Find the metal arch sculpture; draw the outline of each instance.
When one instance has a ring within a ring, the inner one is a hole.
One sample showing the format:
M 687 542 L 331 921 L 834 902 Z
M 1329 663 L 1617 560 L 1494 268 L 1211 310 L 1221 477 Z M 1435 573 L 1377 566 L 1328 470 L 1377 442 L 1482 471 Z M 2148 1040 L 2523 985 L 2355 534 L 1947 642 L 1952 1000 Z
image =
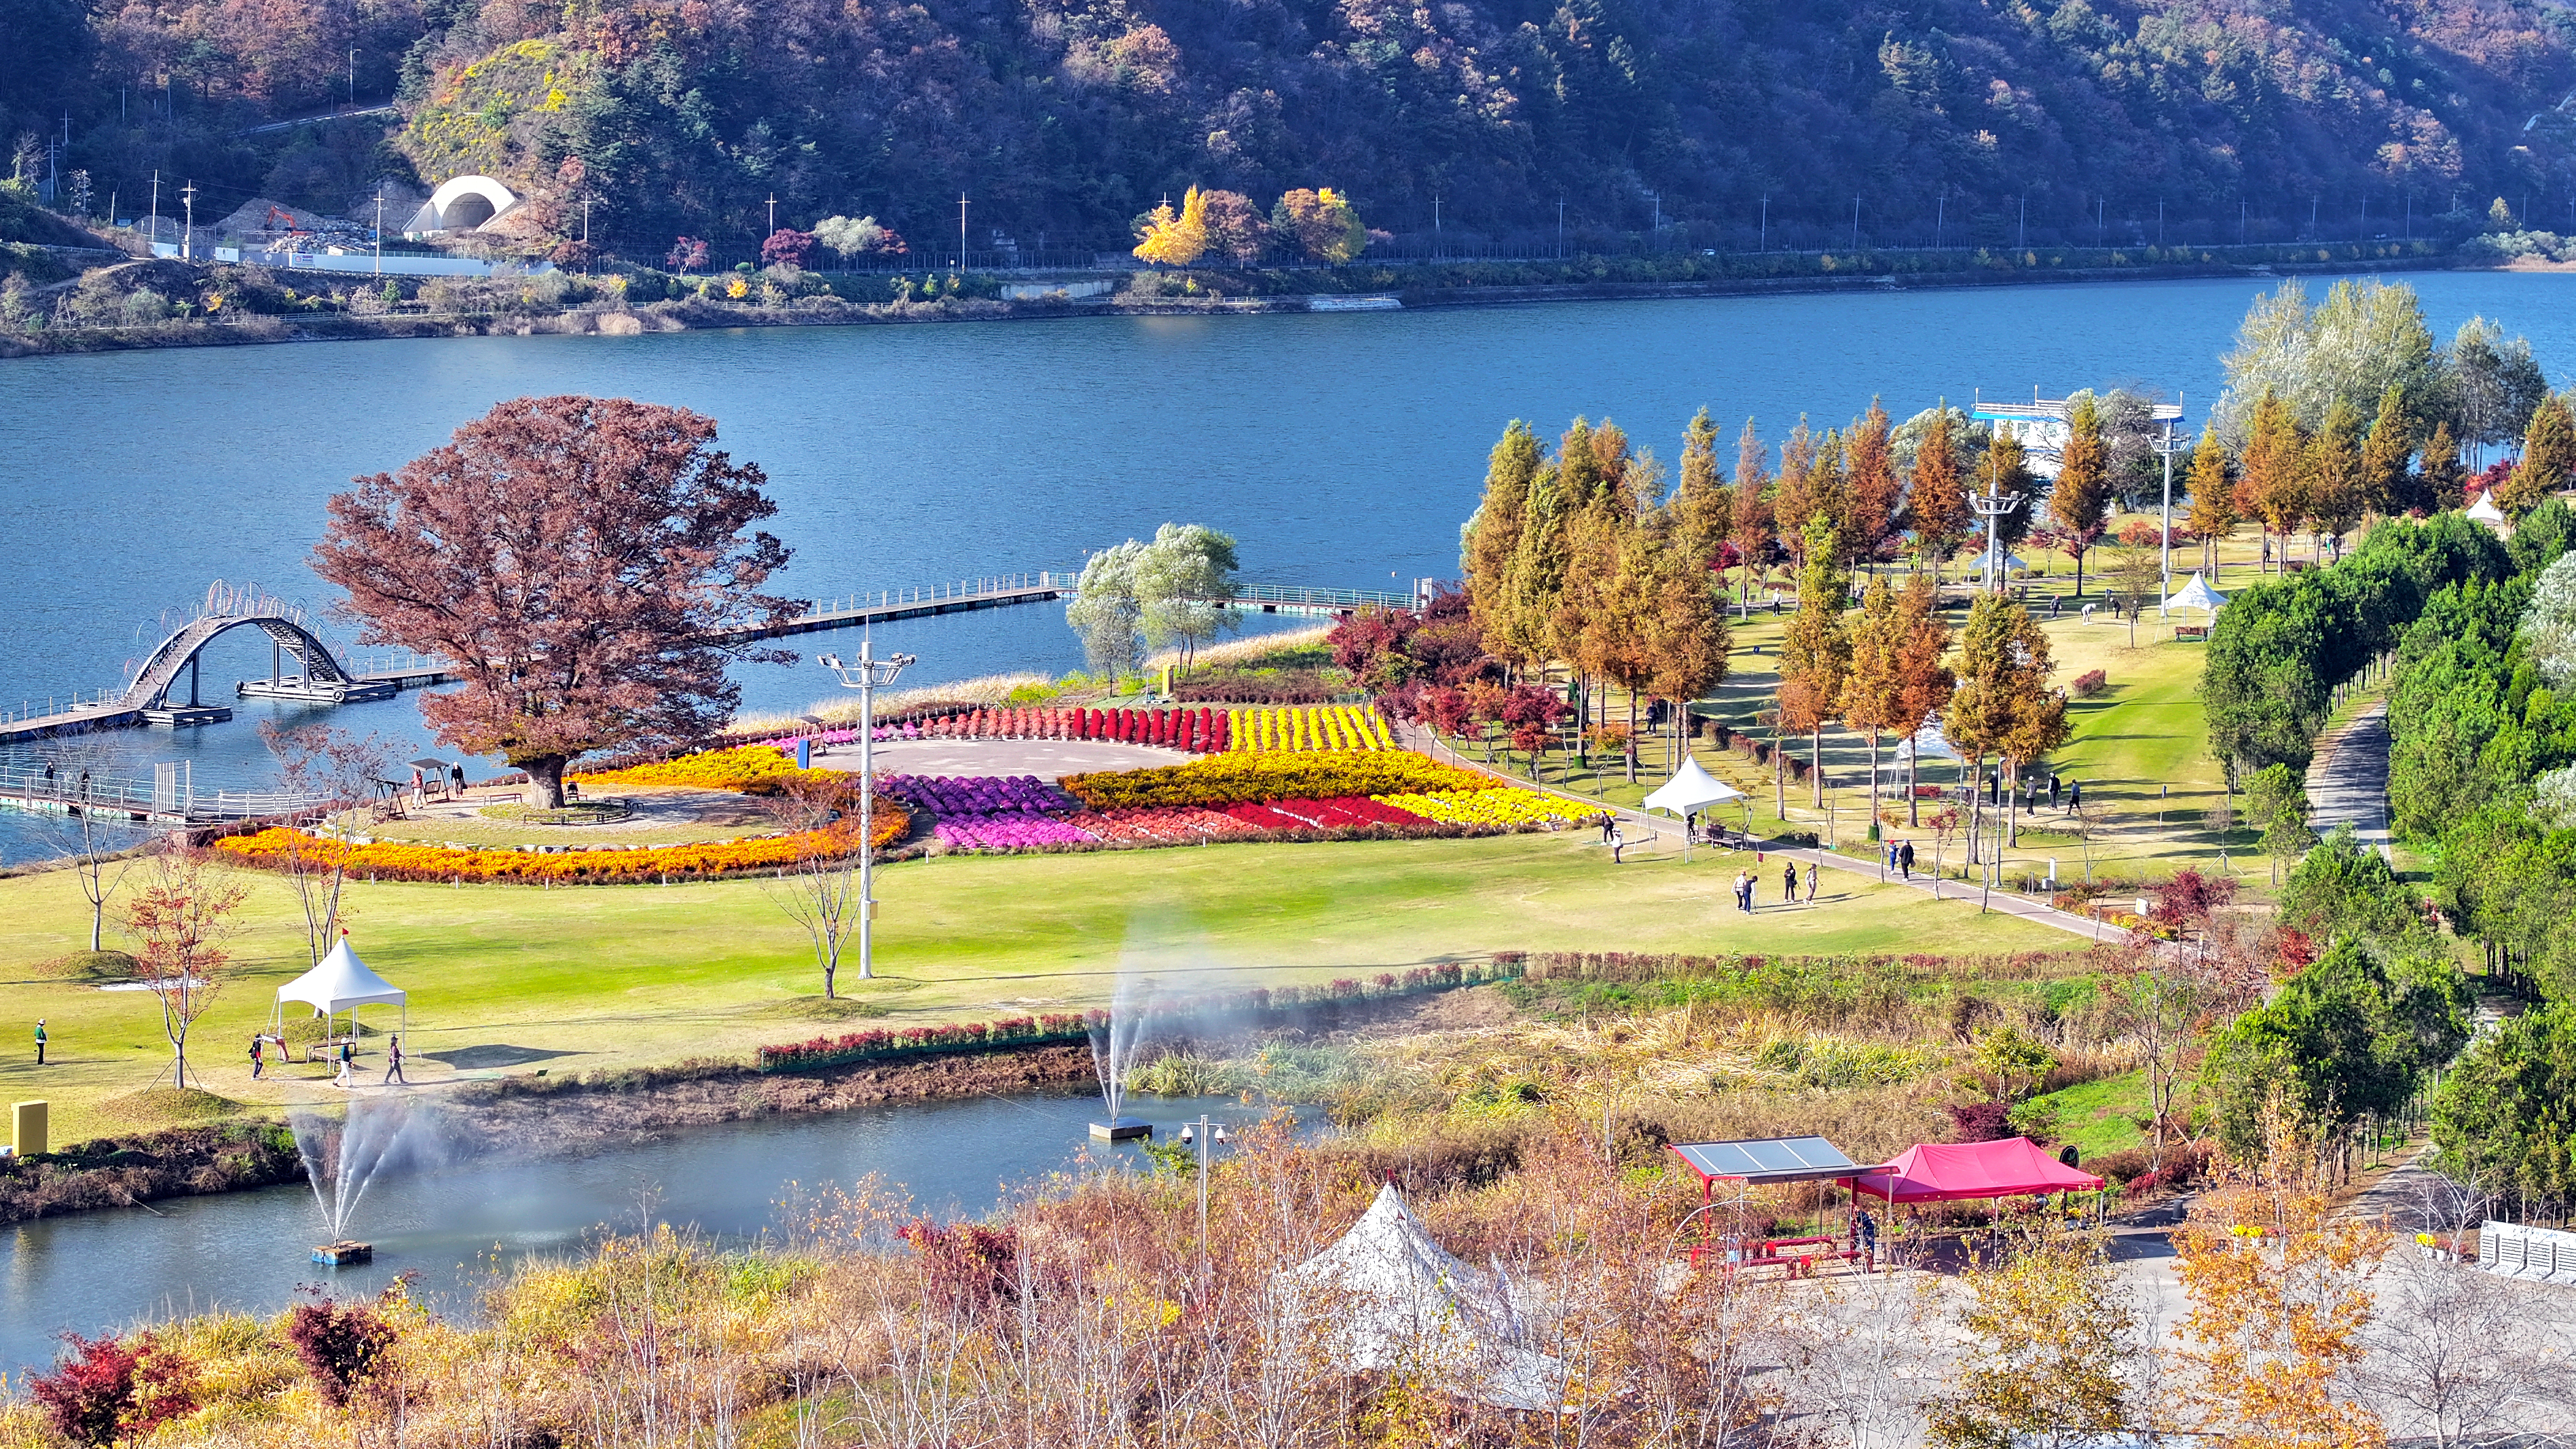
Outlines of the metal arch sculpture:
M 189 673 L 188 707 L 198 707 L 195 666 L 203 649 L 220 635 L 240 627 L 257 627 L 301 664 L 305 683 L 300 696 L 337 702 L 369 693 L 369 682 L 356 679 L 334 655 L 328 645 L 305 626 L 303 608 L 272 597 L 256 587 L 240 588 L 219 582 L 211 586 L 195 618 L 163 640 L 140 667 L 122 699 L 126 708 L 148 710 L 172 708 L 167 697 L 183 670 Z

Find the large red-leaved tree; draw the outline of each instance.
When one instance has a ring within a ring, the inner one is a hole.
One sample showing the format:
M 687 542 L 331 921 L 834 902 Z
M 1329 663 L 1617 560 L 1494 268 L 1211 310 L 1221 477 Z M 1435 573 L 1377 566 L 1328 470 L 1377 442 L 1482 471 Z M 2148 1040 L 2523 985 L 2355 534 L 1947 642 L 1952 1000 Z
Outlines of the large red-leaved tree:
M 745 530 L 776 512 L 760 469 L 714 449 L 715 421 L 680 409 L 618 399 L 563 396 L 509 400 L 456 432 L 452 443 L 331 499 L 326 534 L 313 553 L 316 572 L 348 593 L 341 612 L 363 626 L 362 642 L 442 655 L 464 687 L 426 696 L 422 712 L 444 745 L 478 754 L 499 753 L 543 789 L 549 807 L 560 807 L 565 766 L 588 750 L 703 738 L 730 715 L 740 691 L 726 676 L 728 661 L 790 662 L 793 654 L 725 642 L 724 632 L 791 617 L 801 603 L 756 592 L 790 552 L 773 535 Z

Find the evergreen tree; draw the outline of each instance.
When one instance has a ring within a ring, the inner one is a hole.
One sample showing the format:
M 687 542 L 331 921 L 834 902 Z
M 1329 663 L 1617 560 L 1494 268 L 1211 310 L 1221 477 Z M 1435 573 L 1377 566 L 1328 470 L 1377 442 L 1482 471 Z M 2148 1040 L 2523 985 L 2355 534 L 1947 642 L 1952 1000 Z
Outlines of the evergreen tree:
M 2465 504 L 2465 473 L 2459 444 L 2447 419 L 2440 419 L 2423 446 L 2419 460 L 2418 489 L 2428 509 L 2437 512 L 2461 509 Z
M 2206 426 L 2192 457 L 2188 479 L 2190 501 L 2185 523 L 2200 540 L 2204 568 L 2216 573 L 2216 548 L 2237 526 L 2231 461 L 2213 426 Z
M 1882 544 L 1896 533 L 1902 491 L 1890 442 L 1891 421 L 1881 402 L 1875 396 L 1866 415 L 1852 427 L 1845 449 L 1845 510 L 1842 520 L 1843 544 L 1853 559 L 1875 560 Z
M 1846 438 L 1840 432 L 1828 431 L 1818 444 L 1812 464 L 1808 471 L 1805 493 L 1811 512 L 1809 520 L 1820 517 L 1827 521 L 1837 551 L 1834 563 L 1838 569 L 1848 566 L 1857 554 L 1843 526 L 1850 509 Z M 1801 541 L 1805 538 L 1803 521 L 1800 526 Z
M 2060 548 L 2076 561 L 2076 595 L 2082 595 L 2084 558 L 2103 530 L 2110 501 L 2107 446 L 2103 440 L 2099 407 L 2089 392 L 2076 395 L 2068 415 L 2069 436 L 2062 452 L 2060 468 L 2049 498 L 2049 507 L 2057 528 Z
M 1822 806 L 1821 728 L 1836 712 L 1850 665 L 1851 648 L 1842 617 L 1849 583 L 1837 566 L 1838 547 L 1831 524 L 1820 513 L 1808 523 L 1802 543 L 1807 562 L 1800 575 L 1797 612 L 1785 629 L 1781 649 L 1781 707 L 1785 724 L 1811 734 L 1811 779 L 1814 806 Z
M 1732 541 L 1737 551 L 1743 582 L 1742 599 L 1749 603 L 1754 580 L 1767 558 L 1775 532 L 1771 483 L 1767 472 L 1768 450 L 1759 437 L 1753 420 L 1749 416 L 1739 436 L 1738 455 L 1731 497 Z
M 1532 669 L 1542 666 L 1550 656 L 1552 623 L 1564 588 L 1569 556 L 1570 520 L 1558 488 L 1561 458 L 1542 466 L 1528 490 L 1524 522 L 1514 552 L 1506 586 L 1502 633 L 1488 636 L 1497 653 L 1517 665 Z
M 1793 554 L 1801 570 L 1808 563 L 1804 555 L 1806 526 L 1818 513 L 1818 504 L 1813 492 L 1815 471 L 1819 453 L 1819 443 L 1802 415 L 1781 449 L 1780 465 L 1773 490 L 1774 534 Z
M 2521 457 L 2505 482 L 2497 487 L 2498 506 L 2517 519 L 2569 483 L 2571 476 L 2576 476 L 2576 419 L 2565 397 L 2554 395 L 2543 398 L 2531 414 Z
M 2384 392 L 2360 457 L 2362 504 L 2368 512 L 2389 517 L 2406 510 L 2413 502 L 2408 464 L 2418 444 L 2414 422 L 2403 387 L 2393 384 Z
M 2307 512 L 2321 536 L 2334 538 L 2339 554 L 2341 537 L 2357 523 L 2363 511 L 2365 496 L 2360 439 L 2361 417 L 2349 400 L 2338 395 L 2329 402 L 2323 422 L 2306 450 Z M 2319 557 L 2322 562 L 2324 537 L 2319 538 Z
M 1485 489 L 1478 507 L 1463 529 L 1461 564 L 1473 619 L 1486 637 L 1499 640 L 1509 634 L 1507 615 L 1511 572 L 1525 522 L 1530 489 L 1542 467 L 1542 446 L 1528 423 L 1515 419 L 1490 453 Z
M 1915 455 L 1906 507 L 1909 523 L 1923 552 L 1932 560 L 1936 582 L 1941 565 L 1953 554 L 1968 531 L 1971 516 L 1962 486 L 1960 465 L 1949 411 L 1945 404 L 1938 409 Z

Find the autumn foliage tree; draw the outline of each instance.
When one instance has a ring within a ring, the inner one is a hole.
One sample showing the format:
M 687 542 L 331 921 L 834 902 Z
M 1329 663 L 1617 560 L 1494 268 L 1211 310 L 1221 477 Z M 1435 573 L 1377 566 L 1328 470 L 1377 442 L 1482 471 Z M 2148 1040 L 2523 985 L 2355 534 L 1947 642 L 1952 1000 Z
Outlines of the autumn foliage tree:
M 1843 618 L 1848 580 L 1835 565 L 1836 543 L 1832 526 L 1821 515 L 1808 523 L 1804 535 L 1807 563 L 1800 575 L 1798 609 L 1785 628 L 1781 645 L 1779 705 L 1785 727 L 1811 734 L 1810 770 L 1814 807 L 1822 807 L 1821 733 L 1824 723 L 1838 716 L 1845 682 L 1851 667 L 1851 645 Z
M 2371 1222 L 2332 1214 L 2326 1195 L 2302 1184 L 2268 1181 L 2202 1193 L 2173 1237 L 2176 1265 L 2189 1305 L 2180 1336 L 2189 1417 L 2221 1449 L 2373 1449 L 2385 1440 L 2376 1416 L 2346 1395 L 2346 1378 L 2362 1357 L 2362 1335 L 2374 1303 L 2367 1275 L 2386 1251 L 2386 1234 Z
M 230 957 L 223 944 L 236 928 L 235 916 L 249 893 L 211 855 L 174 842 L 157 849 L 147 861 L 142 882 L 129 893 L 124 909 L 126 932 L 133 942 L 134 976 L 160 1004 L 165 1035 L 173 1049 L 174 1087 L 183 1090 L 189 1086 L 186 1046 L 193 1025 L 212 1005 L 223 983 L 219 973 Z
M 1954 553 L 1969 531 L 1970 511 L 1965 496 L 1951 410 L 1945 404 L 1934 411 L 1932 421 L 1915 452 L 1907 501 L 1907 516 L 1922 554 L 1932 562 L 1936 579 L 1941 565 Z
M 2290 528 L 2306 515 L 2304 437 L 2284 400 L 2267 389 L 2256 402 L 2242 456 L 2236 499 L 2238 512 L 2261 519 L 2267 536 L 2277 535 L 2286 538 Z
M 362 641 L 442 656 L 463 687 L 426 696 L 422 712 L 444 745 L 478 754 L 501 753 L 559 807 L 565 766 L 586 751 L 650 741 L 701 739 L 727 718 L 740 697 L 725 668 L 734 659 L 787 662 L 795 656 L 727 641 L 724 631 L 784 621 L 802 604 L 756 592 L 789 555 L 779 539 L 748 526 L 775 513 L 761 470 L 713 448 L 715 422 L 682 409 L 612 399 L 560 396 L 511 400 L 458 430 L 452 443 L 331 499 L 326 534 L 312 556 L 316 572 L 348 593 L 342 612 L 362 625 Z
M 2214 570 L 2216 546 L 2233 532 L 2240 518 L 2235 507 L 2233 462 L 2214 429 L 2206 427 L 2193 453 L 2188 473 L 2189 503 L 2185 523 L 2200 542 L 2204 568 Z
M 1739 598 L 1749 601 L 1756 574 L 1767 558 L 1775 533 L 1772 501 L 1768 495 L 1772 482 L 1767 470 L 1769 451 L 1758 435 L 1753 420 L 1748 418 L 1738 440 L 1737 465 L 1732 480 L 1730 538 L 1737 554 L 1743 584 Z
M 1902 492 L 1891 444 L 1891 421 L 1881 402 L 1874 397 L 1868 413 L 1850 429 L 1845 448 L 1844 512 L 1839 523 L 1847 536 L 1842 542 L 1850 557 L 1859 560 L 1871 560 L 1896 532 Z
M 1167 201 L 1157 206 L 1138 226 L 1139 243 L 1132 251 L 1139 259 L 1165 266 L 1186 266 L 1198 260 L 1209 248 L 1206 196 L 1194 185 L 1188 189 L 1178 214 Z
M 2056 522 L 2059 546 L 2076 564 L 2076 594 L 2082 595 L 2084 558 L 2103 530 L 2110 498 L 2107 446 L 2103 437 L 2099 408 L 2088 393 L 2075 398 L 2068 415 L 2069 436 L 2062 452 L 2060 468 L 2049 497 L 2049 509 Z

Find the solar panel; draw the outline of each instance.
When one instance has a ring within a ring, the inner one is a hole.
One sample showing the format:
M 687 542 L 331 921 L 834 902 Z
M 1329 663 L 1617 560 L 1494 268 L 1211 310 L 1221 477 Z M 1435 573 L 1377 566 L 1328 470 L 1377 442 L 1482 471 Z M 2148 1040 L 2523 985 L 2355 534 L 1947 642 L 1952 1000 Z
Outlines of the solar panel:
M 1867 1171 L 1821 1136 L 1673 1144 L 1670 1148 L 1705 1178 L 1720 1178 L 1758 1183 L 1837 1178 Z

